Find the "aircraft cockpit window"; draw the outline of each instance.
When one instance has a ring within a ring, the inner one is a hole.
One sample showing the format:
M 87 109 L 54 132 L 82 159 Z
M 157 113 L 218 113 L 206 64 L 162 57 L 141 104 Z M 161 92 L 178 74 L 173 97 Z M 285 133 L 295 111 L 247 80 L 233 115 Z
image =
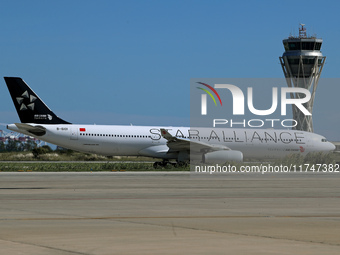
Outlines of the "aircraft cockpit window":
M 327 142 L 327 140 L 323 138 L 322 140 L 321 138 L 321 142 Z

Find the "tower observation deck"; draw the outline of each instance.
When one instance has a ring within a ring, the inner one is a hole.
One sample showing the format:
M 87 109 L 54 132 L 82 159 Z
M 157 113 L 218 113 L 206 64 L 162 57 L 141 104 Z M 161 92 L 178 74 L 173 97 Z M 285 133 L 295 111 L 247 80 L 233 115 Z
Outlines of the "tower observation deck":
M 308 89 L 311 93 L 311 99 L 306 103 L 304 105 L 307 110 L 312 114 L 316 89 L 325 61 L 326 57 L 322 55 L 321 51 L 320 51 L 323 40 L 314 36 L 307 36 L 306 29 L 304 24 L 300 24 L 299 33 L 299 37 L 290 36 L 286 39 L 283 40 L 285 51 L 280 59 L 280 61 L 286 80 L 288 87 L 296 87 Z M 313 132 L 313 127 L 312 116 L 306 116 L 294 105 L 292 105 L 293 119 L 297 121 L 297 125 L 294 129 Z M 299 93 L 291 93 L 290 95 L 292 99 L 297 99 L 303 96 Z

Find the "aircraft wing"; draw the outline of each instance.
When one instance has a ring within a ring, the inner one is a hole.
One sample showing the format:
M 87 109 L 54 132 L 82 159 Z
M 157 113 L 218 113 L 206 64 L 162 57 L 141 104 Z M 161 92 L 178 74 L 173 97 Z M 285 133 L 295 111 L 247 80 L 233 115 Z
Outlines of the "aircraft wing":
M 230 150 L 230 148 L 226 146 L 210 144 L 208 144 L 204 142 L 199 141 L 195 141 L 191 139 L 179 137 L 172 136 L 166 129 L 160 129 L 162 137 L 167 140 L 167 145 L 169 149 L 168 153 L 182 151 L 204 152 L 223 150 Z

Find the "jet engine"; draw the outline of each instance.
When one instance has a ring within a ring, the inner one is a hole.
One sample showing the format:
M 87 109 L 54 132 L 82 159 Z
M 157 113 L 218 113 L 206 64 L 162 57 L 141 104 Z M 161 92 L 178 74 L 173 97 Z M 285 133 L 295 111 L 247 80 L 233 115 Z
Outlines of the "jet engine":
M 233 161 L 242 162 L 243 160 L 243 154 L 241 151 L 231 150 L 221 150 L 217 151 L 210 152 L 203 154 L 203 163 L 210 164 L 223 164 L 228 161 Z

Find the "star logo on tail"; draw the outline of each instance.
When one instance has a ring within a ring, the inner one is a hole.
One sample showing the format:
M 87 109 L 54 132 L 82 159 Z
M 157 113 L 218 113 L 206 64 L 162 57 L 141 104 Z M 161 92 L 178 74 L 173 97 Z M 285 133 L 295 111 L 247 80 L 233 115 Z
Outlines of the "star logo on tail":
M 28 109 L 33 111 L 35 106 L 35 105 L 34 101 L 38 98 L 32 95 L 29 95 L 28 91 L 27 90 L 20 96 L 22 97 L 16 97 L 16 99 L 18 103 L 20 106 L 20 111 L 27 110 L 29 110 Z

